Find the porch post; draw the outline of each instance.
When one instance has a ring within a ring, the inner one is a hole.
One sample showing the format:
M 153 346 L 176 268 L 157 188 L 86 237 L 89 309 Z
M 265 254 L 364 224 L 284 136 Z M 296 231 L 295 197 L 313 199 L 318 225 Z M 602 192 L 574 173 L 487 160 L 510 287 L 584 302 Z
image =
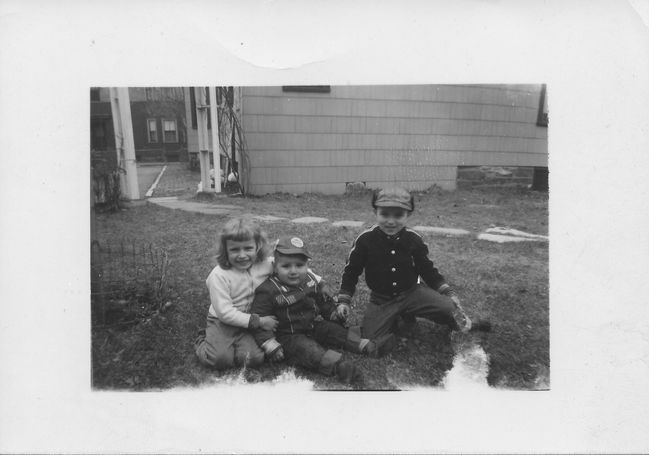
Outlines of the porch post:
M 127 87 L 110 87 L 110 97 L 118 165 L 127 172 L 125 175 L 120 173 L 120 182 L 123 196 L 128 199 L 133 200 L 140 199 L 134 143 L 131 112 L 129 95 Z
M 221 190 L 220 169 L 220 143 L 219 139 L 220 127 L 218 120 L 218 107 L 215 87 L 209 87 L 211 106 L 210 112 L 212 129 L 211 128 L 212 138 L 212 155 L 214 163 L 215 185 L 215 192 L 220 194 Z
M 210 193 L 214 191 L 211 187 L 211 180 L 209 174 L 210 167 L 209 152 L 209 138 L 207 124 L 207 110 L 206 91 L 205 87 L 195 87 L 196 100 L 197 122 L 199 156 L 201 176 L 202 191 Z M 217 177 L 219 176 L 215 176 L 215 188 Z

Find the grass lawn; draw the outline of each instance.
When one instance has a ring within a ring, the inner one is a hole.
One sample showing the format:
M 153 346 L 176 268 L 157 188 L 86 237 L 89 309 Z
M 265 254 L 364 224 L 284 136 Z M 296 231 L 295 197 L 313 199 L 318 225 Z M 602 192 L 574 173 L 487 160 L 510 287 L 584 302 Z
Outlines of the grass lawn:
M 205 279 L 215 264 L 216 234 L 227 218 L 170 210 L 149 204 L 135 207 L 116 213 L 96 214 L 96 237 L 101 243 L 116 244 L 122 241 L 150 244 L 167 250 L 170 260 L 168 282 L 170 309 L 129 327 L 96 327 L 92 333 L 93 386 L 100 389 L 146 389 L 196 385 L 238 375 L 238 371 L 215 372 L 199 365 L 193 351 L 192 343 L 199 328 L 204 328 L 209 302 Z M 490 358 L 489 385 L 520 389 L 535 389 L 539 377 L 547 379 L 549 363 L 548 243 L 528 242 L 500 244 L 476 240 L 475 235 L 455 238 L 424 234 L 432 259 L 440 271 L 457 290 L 469 315 L 491 319 L 494 332 L 479 335 L 480 342 Z M 493 225 L 509 227 L 547 236 L 548 210 L 547 195 L 519 188 L 418 193 L 415 198 L 416 209 L 409 222 L 409 226 L 426 225 L 467 229 L 475 234 Z M 374 360 L 350 354 L 346 355 L 357 360 L 365 372 L 367 389 L 391 389 L 437 385 L 451 366 L 453 354 L 446 329 L 424 320 L 419 320 L 418 332 L 385 358 Z M 290 195 L 219 199 L 219 203 L 241 205 L 244 213 L 267 214 L 283 217 L 320 216 L 334 220 L 358 220 L 371 224 L 373 219 L 368 194 L 329 196 L 307 194 L 297 197 Z M 335 227 L 329 223 L 305 225 L 276 222 L 263 225 L 271 239 L 290 233 L 303 238 L 314 256 L 310 267 L 337 287 L 351 243 L 361 230 Z M 351 323 L 360 322 L 369 294 L 362 277 L 353 302 Z M 255 372 L 244 372 L 249 382 L 276 378 L 287 365 L 268 365 Z M 296 374 L 314 381 L 316 388 L 329 389 L 347 388 L 329 379 L 297 368 Z

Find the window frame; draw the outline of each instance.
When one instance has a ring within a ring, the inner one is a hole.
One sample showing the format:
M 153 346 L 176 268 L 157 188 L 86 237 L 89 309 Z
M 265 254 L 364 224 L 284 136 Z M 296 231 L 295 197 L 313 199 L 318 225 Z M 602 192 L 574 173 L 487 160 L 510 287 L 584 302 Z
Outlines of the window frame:
M 307 86 L 301 85 L 297 85 L 295 86 L 282 86 L 282 91 L 285 92 L 310 93 L 331 93 L 331 85 L 311 85 Z
M 157 119 L 155 118 L 147 118 L 146 120 L 147 134 L 147 142 L 150 143 L 160 143 L 159 139 L 160 137 L 158 133 L 157 123 Z M 155 126 L 155 132 L 156 136 L 155 141 L 151 141 L 151 132 L 150 125 L 151 127 L 151 122 L 153 122 Z
M 178 143 L 179 141 L 178 130 L 178 124 L 177 119 L 169 118 L 163 118 L 161 119 L 162 133 L 162 142 L 165 143 Z M 173 122 L 174 126 L 175 140 L 169 142 L 166 138 L 165 122 Z

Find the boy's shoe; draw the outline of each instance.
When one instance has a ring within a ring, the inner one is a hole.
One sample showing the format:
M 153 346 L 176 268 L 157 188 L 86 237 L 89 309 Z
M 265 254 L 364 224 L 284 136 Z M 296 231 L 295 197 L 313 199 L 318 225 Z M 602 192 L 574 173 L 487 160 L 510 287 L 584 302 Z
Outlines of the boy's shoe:
M 394 334 L 388 333 L 374 340 L 369 342 L 364 351 L 370 358 L 375 358 L 382 357 L 388 354 L 393 350 L 397 343 L 397 339 Z
M 350 384 L 362 381 L 362 376 L 360 372 L 356 366 L 352 362 L 343 360 L 336 364 L 336 369 L 335 373 L 340 381 L 346 384 Z

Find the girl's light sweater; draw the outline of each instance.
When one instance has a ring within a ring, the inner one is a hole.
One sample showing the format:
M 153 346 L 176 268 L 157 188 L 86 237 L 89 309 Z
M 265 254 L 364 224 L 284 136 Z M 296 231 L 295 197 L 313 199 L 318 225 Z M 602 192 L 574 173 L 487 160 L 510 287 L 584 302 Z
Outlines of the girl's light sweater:
M 235 268 L 224 269 L 217 265 L 211 272 L 206 281 L 210 296 L 211 303 L 209 314 L 216 317 L 222 322 L 229 325 L 245 328 L 249 326 L 250 316 L 249 312 L 254 296 L 254 291 L 272 272 L 272 257 L 264 261 L 253 264 L 247 271 L 241 271 Z
M 234 268 L 224 269 L 217 265 L 208 276 L 206 283 L 209 291 L 211 303 L 209 314 L 216 317 L 225 324 L 243 328 L 248 328 L 250 320 L 250 310 L 254 296 L 255 289 L 273 273 L 273 256 L 254 264 L 246 272 Z M 309 269 L 319 284 L 323 279 Z

